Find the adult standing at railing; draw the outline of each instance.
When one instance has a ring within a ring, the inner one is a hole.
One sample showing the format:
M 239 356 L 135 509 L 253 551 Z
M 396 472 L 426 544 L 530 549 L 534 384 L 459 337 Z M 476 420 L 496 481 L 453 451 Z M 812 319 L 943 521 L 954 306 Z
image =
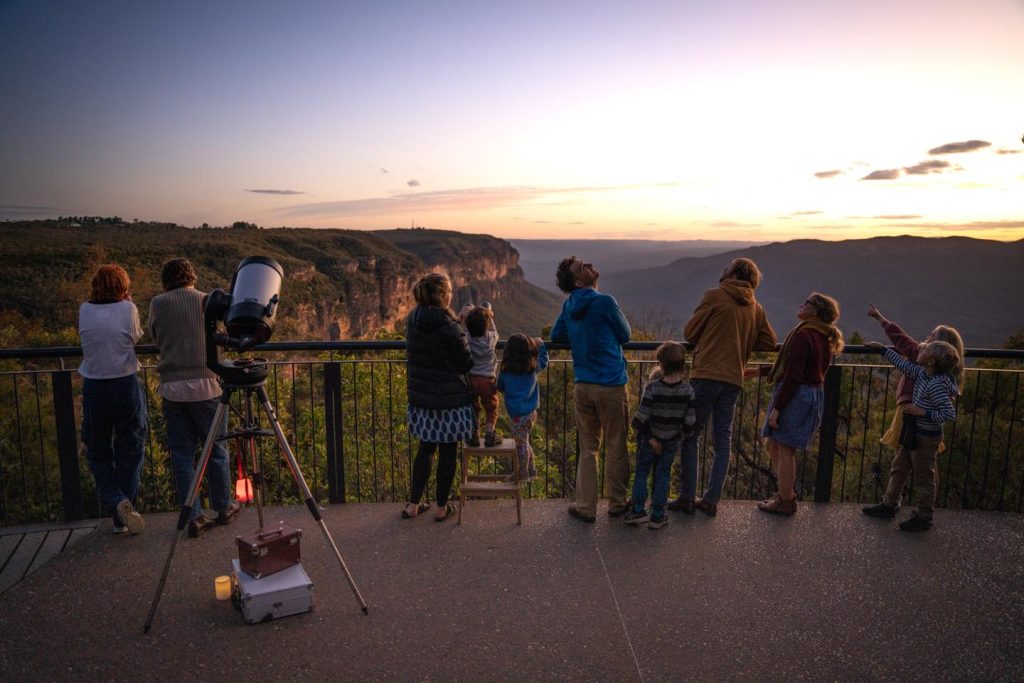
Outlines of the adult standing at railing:
M 408 409 L 407 415 L 410 435 L 421 441 L 413 464 L 410 498 L 402 513 L 402 518 L 412 518 L 426 511 L 429 505 L 420 502 L 430 474 L 434 451 L 438 452 L 436 479 L 436 498 L 435 521 L 442 522 L 455 512 L 455 506 L 448 501 L 456 469 L 457 445 L 471 436 L 476 423 L 468 375 L 473 366 L 466 332 L 455 313 L 451 310 L 452 286 L 447 276 L 432 272 L 419 280 L 413 290 L 416 306 L 408 316 L 406 325 Z
M 602 435 L 606 446 L 605 481 L 609 499 L 608 514 L 614 518 L 623 515 L 630 509 L 627 501 L 630 471 L 627 443 L 629 414 L 628 409 L 626 361 L 621 347 L 631 339 L 631 329 L 615 299 L 598 291 L 599 271 L 591 264 L 571 257 L 560 262 L 556 272 L 556 285 L 568 295 L 551 331 L 552 342 L 570 344 L 573 359 L 575 415 L 581 449 L 577 470 L 575 501 L 569 506 L 569 514 L 582 521 L 594 523 L 599 495 L 598 476 L 598 456 Z
M 159 349 L 160 357 L 157 368 L 160 378 L 160 392 L 167 431 L 167 446 L 170 456 L 176 501 L 180 508 L 186 501 L 194 474 L 197 449 L 203 445 L 211 429 L 222 391 L 216 376 L 206 367 L 203 303 L 204 293 L 195 289 L 197 278 L 193 265 L 186 258 L 175 258 L 165 263 L 160 274 L 164 292 L 151 300 L 148 327 L 151 336 Z M 204 514 L 199 503 L 190 512 L 187 535 L 194 538 L 216 524 L 228 525 L 240 510 L 240 504 L 231 497 L 229 456 L 221 441 L 217 441 L 213 446 L 206 470 L 211 502 L 216 515 L 213 519 Z M 225 429 L 222 424 L 215 426 L 219 435 Z
M 92 279 L 89 300 L 80 306 L 78 328 L 84 358 L 77 372 L 83 377 L 82 410 L 82 440 L 101 503 L 113 516 L 113 532 L 137 534 L 145 529 L 144 519 L 134 508 L 142 471 L 147 424 L 147 411 L 144 393 L 137 375 L 139 365 L 133 346 L 143 336 L 138 311 L 131 299 L 130 280 L 125 270 L 116 264 L 105 264 L 98 268 Z
M 748 258 L 736 258 L 726 267 L 716 288 L 707 290 L 684 329 L 685 340 L 693 344 L 693 360 L 689 376 L 695 395 L 696 429 L 685 437 L 681 448 L 680 495 L 666 506 L 670 509 L 692 514 L 697 508 L 714 518 L 728 470 L 731 450 L 732 424 L 735 406 L 742 389 L 745 365 L 753 352 L 774 350 L 778 339 L 754 293 L 763 278 L 755 262 Z M 699 437 L 711 416 L 714 456 L 707 488 L 695 501 L 697 482 L 697 445 Z

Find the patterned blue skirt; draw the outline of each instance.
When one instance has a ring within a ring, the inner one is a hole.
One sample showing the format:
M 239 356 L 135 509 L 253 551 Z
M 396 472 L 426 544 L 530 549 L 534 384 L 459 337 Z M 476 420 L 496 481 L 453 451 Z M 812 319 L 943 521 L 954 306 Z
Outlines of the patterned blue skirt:
M 472 406 L 468 405 L 447 409 L 427 409 L 408 405 L 407 416 L 409 433 L 414 437 L 422 441 L 436 443 L 452 443 L 462 441 L 470 438 L 476 421 Z
M 823 388 L 807 385 L 800 385 L 796 393 L 778 417 L 779 429 L 772 429 L 767 422 L 767 415 L 773 410 L 776 398 L 781 388 L 781 381 L 774 388 L 761 433 L 762 437 L 770 437 L 783 444 L 798 450 L 806 450 L 821 422 L 823 413 Z

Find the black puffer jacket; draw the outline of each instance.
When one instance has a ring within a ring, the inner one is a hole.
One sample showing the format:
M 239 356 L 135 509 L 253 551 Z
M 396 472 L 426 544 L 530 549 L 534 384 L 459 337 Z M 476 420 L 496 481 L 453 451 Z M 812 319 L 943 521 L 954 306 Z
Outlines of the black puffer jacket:
M 465 329 L 443 309 L 433 306 L 418 306 L 408 315 L 406 329 L 408 384 L 408 401 L 411 406 L 430 409 L 449 409 L 471 404 L 471 395 L 467 375 L 473 365 Z

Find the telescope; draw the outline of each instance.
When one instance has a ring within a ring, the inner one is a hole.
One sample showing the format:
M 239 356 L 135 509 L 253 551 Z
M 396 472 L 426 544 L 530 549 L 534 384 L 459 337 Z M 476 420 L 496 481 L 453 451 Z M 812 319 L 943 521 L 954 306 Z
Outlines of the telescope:
M 224 361 L 221 348 L 243 352 L 268 341 L 272 335 L 280 298 L 280 290 L 284 275 L 282 266 L 270 257 L 252 256 L 242 260 L 234 274 L 229 293 L 215 288 L 204 300 L 204 320 L 207 367 L 227 383 L 245 386 L 261 382 L 266 378 L 269 369 L 265 358 L 240 358 L 230 361 Z

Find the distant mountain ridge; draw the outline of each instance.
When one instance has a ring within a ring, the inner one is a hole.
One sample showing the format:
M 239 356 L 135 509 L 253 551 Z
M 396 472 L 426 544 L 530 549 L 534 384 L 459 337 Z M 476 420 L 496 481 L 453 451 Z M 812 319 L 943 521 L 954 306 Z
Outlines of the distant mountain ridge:
M 575 255 L 582 259 L 599 264 L 602 273 L 609 273 L 661 266 L 685 257 L 701 257 L 748 247 L 759 243 L 746 241 L 701 240 L 626 240 L 596 239 L 589 240 L 573 239 L 527 239 L 509 238 L 509 242 L 520 253 L 519 263 L 528 281 L 551 292 L 559 293 L 555 284 L 554 274 L 558 263 L 564 258 Z
M 968 346 L 1001 347 L 1010 335 L 1024 327 L 1024 240 L 1009 243 L 963 237 L 929 238 L 905 236 L 839 241 L 799 240 L 752 247 L 701 258 L 685 258 L 657 268 L 644 268 L 602 275 L 599 287 L 615 296 L 625 310 L 635 318 L 661 312 L 677 337 L 707 288 L 715 287 L 725 266 L 735 257 L 746 256 L 756 261 L 765 278 L 756 293 L 780 339 L 796 321 L 796 311 L 811 290 L 837 297 L 842 307 L 840 326 L 847 335 L 857 330 L 867 339 L 884 339 L 878 324 L 866 316 L 867 302 L 874 302 L 888 318 L 897 322 L 915 337 L 922 338 L 938 323 L 953 325 L 962 333 Z

